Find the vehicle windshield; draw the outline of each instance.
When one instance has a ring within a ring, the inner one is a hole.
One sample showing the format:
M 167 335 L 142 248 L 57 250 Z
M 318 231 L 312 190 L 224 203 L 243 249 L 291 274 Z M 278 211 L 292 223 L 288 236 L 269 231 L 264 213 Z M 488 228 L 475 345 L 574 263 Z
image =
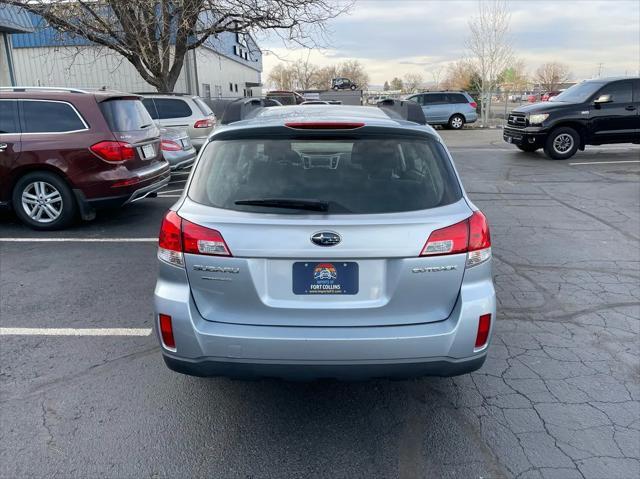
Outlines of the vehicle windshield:
M 461 198 L 461 191 L 456 176 L 443 148 L 436 140 L 398 138 L 298 139 L 262 139 L 213 141 L 205 149 L 194 175 L 188 194 L 191 199 L 199 203 L 215 207 L 245 212 L 288 214 L 373 214 L 420 210 L 451 204 Z
M 580 103 L 584 102 L 599 89 L 603 86 L 603 83 L 595 82 L 584 82 L 573 86 L 556 96 L 551 98 L 549 101 L 556 102 Z

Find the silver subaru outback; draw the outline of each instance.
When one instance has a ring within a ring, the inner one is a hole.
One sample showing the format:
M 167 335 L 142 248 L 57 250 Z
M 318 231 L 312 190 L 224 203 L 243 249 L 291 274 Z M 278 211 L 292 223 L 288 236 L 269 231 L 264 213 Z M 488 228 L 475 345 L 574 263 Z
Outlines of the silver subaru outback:
M 377 108 L 324 105 L 263 107 L 260 100 L 247 100 L 228 106 L 221 123 L 200 153 L 181 197 L 163 219 L 159 240 L 159 272 L 155 293 L 156 329 L 165 362 L 173 371 L 200 376 L 361 379 L 381 377 L 452 376 L 476 370 L 484 363 L 495 320 L 496 304 L 492 277 L 489 227 L 484 215 L 467 199 L 449 153 L 438 134 L 426 124 L 421 108 L 411 102 L 385 100 Z

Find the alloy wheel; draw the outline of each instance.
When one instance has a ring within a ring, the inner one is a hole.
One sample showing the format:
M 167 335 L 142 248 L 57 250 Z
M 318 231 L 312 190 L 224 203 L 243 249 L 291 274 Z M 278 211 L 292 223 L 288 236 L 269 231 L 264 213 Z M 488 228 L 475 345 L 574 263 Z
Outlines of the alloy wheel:
M 27 215 L 36 222 L 45 224 L 53 222 L 59 218 L 63 209 L 63 200 L 60 191 L 53 185 L 45 181 L 34 181 L 26 186 L 23 191 L 21 197 L 22 206 Z
M 565 154 L 573 148 L 574 143 L 574 139 L 570 134 L 566 133 L 560 133 L 553 141 L 553 149 L 559 154 Z

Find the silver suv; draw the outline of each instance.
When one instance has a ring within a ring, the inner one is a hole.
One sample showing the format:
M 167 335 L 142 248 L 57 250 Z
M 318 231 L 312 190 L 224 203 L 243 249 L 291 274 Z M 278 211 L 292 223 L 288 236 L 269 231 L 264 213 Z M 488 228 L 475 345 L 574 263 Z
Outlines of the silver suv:
M 423 110 L 427 122 L 431 125 L 442 125 L 448 128 L 456 130 L 462 129 L 464 124 L 477 122 L 477 104 L 468 93 L 460 91 L 446 91 L 444 92 L 429 92 L 417 94 L 408 97 L 407 100 L 413 101 L 419 104 Z
M 181 94 L 157 94 L 139 93 L 143 98 L 142 102 L 151 115 L 152 119 L 164 127 L 175 127 L 185 129 L 194 147 L 198 150 L 204 145 L 209 135 L 216 126 L 216 119 L 213 112 L 203 99 L 197 96 Z
M 173 370 L 192 375 L 245 377 L 266 376 L 292 379 L 398 377 L 462 374 L 479 368 L 485 359 L 496 315 L 489 230 L 485 217 L 467 198 L 448 151 L 437 133 L 425 123 L 421 109 L 415 103 L 386 100 L 378 108 L 322 105 L 263 108 L 259 99 L 230 104 L 219 127 L 200 153 L 183 194 L 163 219 L 159 240 L 159 274 L 155 291 L 156 327 L 165 363 Z

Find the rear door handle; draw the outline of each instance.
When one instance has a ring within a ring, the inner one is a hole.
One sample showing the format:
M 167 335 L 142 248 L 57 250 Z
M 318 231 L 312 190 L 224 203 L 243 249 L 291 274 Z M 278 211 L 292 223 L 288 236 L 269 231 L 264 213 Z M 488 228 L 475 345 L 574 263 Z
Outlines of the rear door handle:
M 8 144 L 6 143 L 0 143 L 0 151 L 3 151 L 8 148 Z
M 625 110 L 629 111 L 633 111 L 637 109 L 635 108 L 637 107 L 630 105 L 626 107 L 625 106 Z

